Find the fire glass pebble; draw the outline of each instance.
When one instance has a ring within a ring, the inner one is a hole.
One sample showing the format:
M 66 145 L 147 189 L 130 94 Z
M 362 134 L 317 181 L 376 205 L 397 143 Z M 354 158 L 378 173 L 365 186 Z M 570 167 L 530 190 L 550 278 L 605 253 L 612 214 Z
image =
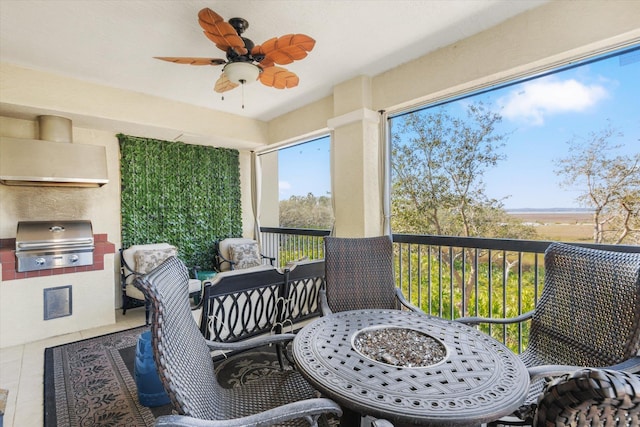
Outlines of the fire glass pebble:
M 353 341 L 355 349 L 365 356 L 376 361 L 400 367 L 426 367 L 442 361 L 446 355 L 446 350 L 443 344 L 430 336 L 415 330 L 403 328 L 378 328 L 360 331 Z

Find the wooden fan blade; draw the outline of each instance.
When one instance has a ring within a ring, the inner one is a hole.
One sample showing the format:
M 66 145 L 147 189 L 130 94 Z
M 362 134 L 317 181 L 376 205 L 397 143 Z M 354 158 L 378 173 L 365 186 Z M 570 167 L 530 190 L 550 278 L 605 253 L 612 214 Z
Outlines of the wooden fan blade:
M 220 77 L 216 82 L 214 88 L 215 92 L 222 93 L 231 90 L 235 88 L 239 85 L 232 82 L 228 79 L 224 73 L 222 73 Z
M 198 13 L 199 23 L 203 29 L 205 36 L 215 43 L 218 48 L 226 52 L 230 47 L 240 55 L 245 55 L 247 52 L 244 42 L 233 27 L 215 12 L 208 8 L 204 8 Z
M 218 58 L 211 58 L 189 57 L 153 57 L 156 59 L 162 60 L 174 63 L 182 64 L 197 65 L 213 65 L 215 66 L 224 64 L 228 61 Z
M 259 80 L 265 85 L 279 89 L 292 88 L 298 85 L 299 79 L 296 74 L 281 67 L 273 66 L 262 69 L 264 70 L 260 75 Z
M 307 35 L 301 34 L 290 34 L 277 38 L 273 38 L 268 40 L 261 45 L 255 46 L 252 51 L 253 56 L 261 55 L 265 56 L 264 60 L 260 62 L 264 67 L 269 67 L 275 63 L 283 65 L 289 64 L 296 60 L 300 60 L 306 57 L 309 52 L 315 47 L 315 40 Z

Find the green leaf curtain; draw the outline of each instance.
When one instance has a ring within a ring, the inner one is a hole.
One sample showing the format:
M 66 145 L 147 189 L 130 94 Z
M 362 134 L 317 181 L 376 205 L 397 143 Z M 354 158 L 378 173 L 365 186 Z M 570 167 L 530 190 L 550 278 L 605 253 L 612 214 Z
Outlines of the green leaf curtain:
M 168 242 L 179 249 L 179 257 L 190 267 L 197 265 L 206 270 L 213 270 L 213 252 L 214 242 L 223 238 L 240 236 L 242 232 L 239 154 L 237 150 L 194 145 L 118 134 L 121 156 L 121 190 L 122 244 L 124 248 L 137 244 Z

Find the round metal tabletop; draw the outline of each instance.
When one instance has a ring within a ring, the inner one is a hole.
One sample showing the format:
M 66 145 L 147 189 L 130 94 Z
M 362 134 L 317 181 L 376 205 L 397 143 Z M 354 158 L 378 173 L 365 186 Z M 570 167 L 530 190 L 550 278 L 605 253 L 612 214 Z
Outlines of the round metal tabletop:
M 306 326 L 297 335 L 293 344 L 293 354 L 299 371 L 319 390 L 345 407 L 364 415 L 370 415 L 398 423 L 460 426 L 475 425 L 508 415 L 520 406 L 528 392 L 529 378 L 526 368 L 519 358 L 503 345 L 487 335 L 463 324 L 408 311 L 392 310 L 359 310 L 336 313 L 320 318 Z M 379 325 L 416 329 L 441 341 L 448 348 L 448 354 L 444 361 L 431 367 L 399 367 L 376 361 L 362 355 L 351 346 L 352 336 L 362 329 Z

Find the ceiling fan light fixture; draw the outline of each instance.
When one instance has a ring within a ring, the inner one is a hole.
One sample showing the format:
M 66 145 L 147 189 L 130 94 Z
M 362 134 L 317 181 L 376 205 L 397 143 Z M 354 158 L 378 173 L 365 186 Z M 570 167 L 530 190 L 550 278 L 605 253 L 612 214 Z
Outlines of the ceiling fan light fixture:
M 228 80 L 236 84 L 247 84 L 256 81 L 260 72 L 260 68 L 252 63 L 246 62 L 233 62 L 228 64 L 224 67 L 223 71 Z

